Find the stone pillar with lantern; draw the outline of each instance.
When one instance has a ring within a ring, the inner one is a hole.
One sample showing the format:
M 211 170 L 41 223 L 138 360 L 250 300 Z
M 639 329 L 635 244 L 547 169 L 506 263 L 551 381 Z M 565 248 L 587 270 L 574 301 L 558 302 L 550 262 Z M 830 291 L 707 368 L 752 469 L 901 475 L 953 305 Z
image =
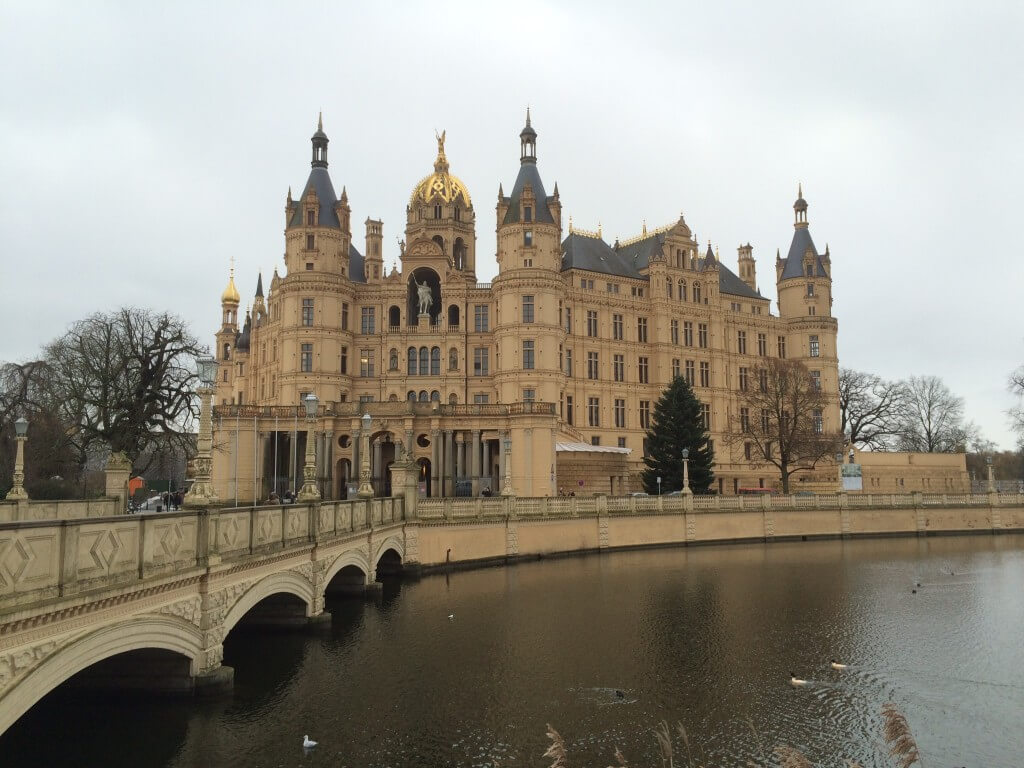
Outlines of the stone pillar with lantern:
M 693 496 L 692 491 L 689 485 L 688 469 L 689 453 L 689 448 L 683 448 L 681 454 L 683 465 L 683 485 L 681 492 L 684 510 L 693 510 Z
M 502 439 L 503 445 L 504 459 L 502 464 L 503 482 L 501 495 L 509 497 L 513 495 L 513 490 L 511 478 L 511 439 L 506 432 Z
M 22 415 L 14 423 L 16 438 L 16 455 L 14 469 L 12 477 L 13 485 L 7 494 L 6 498 L 13 501 L 28 500 L 28 494 L 24 487 L 24 445 L 27 439 L 28 422 Z
M 197 359 L 198 376 L 200 384 L 196 390 L 200 400 L 200 418 L 196 457 L 194 463 L 195 474 L 193 483 L 183 499 L 183 506 L 188 508 L 207 507 L 219 503 L 211 481 L 212 469 L 212 404 L 209 399 L 214 395 L 218 361 L 212 357 L 208 356 Z
M 315 427 L 318 409 L 319 400 L 311 391 L 303 400 L 308 427 L 306 439 L 305 461 L 303 469 L 303 484 L 297 495 L 297 501 L 301 503 L 315 503 L 321 501 L 321 495 L 317 485 L 316 448 L 316 442 Z
M 361 442 L 360 451 L 359 484 L 357 494 L 359 498 L 368 499 L 374 497 L 374 491 L 371 482 L 370 453 L 370 435 L 372 419 L 369 413 L 364 413 L 361 420 L 362 427 L 360 437 Z

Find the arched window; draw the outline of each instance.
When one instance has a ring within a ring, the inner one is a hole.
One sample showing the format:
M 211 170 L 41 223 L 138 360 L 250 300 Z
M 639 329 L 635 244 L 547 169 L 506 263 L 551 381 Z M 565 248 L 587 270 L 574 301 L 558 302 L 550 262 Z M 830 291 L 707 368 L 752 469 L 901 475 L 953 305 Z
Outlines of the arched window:
M 222 359 L 226 360 L 230 360 L 230 344 L 225 342 L 223 349 L 223 357 Z
M 393 348 L 390 350 L 389 361 L 389 370 L 396 371 L 398 370 L 398 355 L 397 350 Z
M 427 347 L 421 347 L 419 350 L 419 375 L 427 375 L 429 371 L 429 352 Z
M 686 283 L 684 280 L 680 280 L 678 284 L 678 297 L 680 301 L 685 301 L 687 297 L 686 295 L 687 291 L 686 287 Z
M 428 394 L 426 390 L 421 390 L 419 393 L 419 401 L 422 402 L 427 402 L 428 400 Z
M 444 239 L 439 235 L 435 235 L 432 239 L 441 249 L 442 253 L 445 251 L 444 244 Z
M 417 398 L 417 395 L 415 391 L 410 390 L 407 394 L 407 400 L 415 402 Z
M 449 370 L 454 371 L 458 370 L 458 350 L 454 347 L 450 349 L 449 356 Z
M 448 309 L 448 325 L 456 327 L 459 325 L 459 307 L 453 303 Z
M 392 327 L 398 327 L 400 324 L 400 307 L 392 305 L 389 310 L 389 325 Z
M 407 375 L 417 375 L 417 351 L 415 347 L 408 347 L 408 356 Z
M 695 282 L 693 285 L 693 301 L 696 303 L 701 303 L 701 285 Z
M 453 393 L 449 395 L 448 401 L 450 405 L 457 405 L 458 401 L 458 396 L 454 393 Z
M 430 354 L 430 375 L 435 376 L 439 376 L 441 372 L 441 351 L 439 347 L 432 347 Z
M 455 268 L 461 270 L 466 268 L 466 247 L 462 238 L 456 238 L 453 248 L 453 255 L 455 264 Z M 456 213 L 458 213 L 458 208 L 456 208 Z
M 439 391 L 435 390 L 430 393 L 430 400 L 433 402 L 440 402 L 440 395 Z
M 398 398 L 396 394 L 391 394 L 388 399 L 389 402 L 395 402 L 399 399 Z

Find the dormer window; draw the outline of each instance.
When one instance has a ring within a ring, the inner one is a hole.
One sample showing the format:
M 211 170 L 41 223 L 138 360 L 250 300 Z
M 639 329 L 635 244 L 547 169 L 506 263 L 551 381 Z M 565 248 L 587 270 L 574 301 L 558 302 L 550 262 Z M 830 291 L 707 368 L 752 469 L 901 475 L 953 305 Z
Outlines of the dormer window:
M 312 209 L 307 210 L 306 221 L 307 225 L 312 226 L 316 225 L 316 210 Z
M 524 206 L 523 211 L 523 218 L 525 222 L 532 222 L 532 206 Z
M 806 276 L 811 277 L 813 276 L 813 265 L 809 262 L 808 262 L 805 267 Z

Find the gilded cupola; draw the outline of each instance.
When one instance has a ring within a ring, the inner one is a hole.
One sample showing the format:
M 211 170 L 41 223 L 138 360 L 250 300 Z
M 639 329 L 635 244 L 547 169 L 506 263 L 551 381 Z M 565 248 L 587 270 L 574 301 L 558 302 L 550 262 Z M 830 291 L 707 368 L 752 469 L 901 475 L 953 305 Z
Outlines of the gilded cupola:
M 434 172 L 423 179 L 415 186 L 410 199 L 410 206 L 435 203 L 449 204 L 455 202 L 460 202 L 466 208 L 472 208 L 470 195 L 463 182 L 457 177 L 449 173 L 449 164 L 446 157 L 444 145 L 447 132 L 443 132 L 437 137 L 438 151 L 434 164 Z
M 231 303 L 236 305 L 240 303 L 240 295 L 234 281 L 234 271 L 232 266 L 230 272 L 229 281 L 222 295 L 221 300 L 222 303 Z

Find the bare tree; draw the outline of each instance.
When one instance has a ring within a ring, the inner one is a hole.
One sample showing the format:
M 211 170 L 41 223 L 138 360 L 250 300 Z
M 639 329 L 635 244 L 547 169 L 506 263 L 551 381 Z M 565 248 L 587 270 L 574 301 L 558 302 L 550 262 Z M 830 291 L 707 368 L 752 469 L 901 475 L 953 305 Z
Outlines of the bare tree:
M 47 346 L 45 356 L 50 374 L 49 388 L 55 393 L 62 420 L 69 424 L 76 443 L 83 453 L 100 442 L 114 452 L 122 451 L 133 461 L 141 459 L 157 433 L 167 442 L 187 445 L 189 427 L 198 414 L 198 403 L 195 394 L 194 358 L 204 351 L 182 321 L 173 315 L 132 308 L 125 308 L 110 314 L 98 313 L 74 324 L 67 333 Z M 138 466 L 137 471 L 145 471 L 146 466 Z
M 1009 414 L 1011 418 L 1011 425 L 1018 436 L 1018 442 L 1024 449 L 1024 366 L 1021 366 L 1012 373 L 1009 379 L 1009 386 L 1010 392 L 1018 398 L 1018 404 L 1009 410 Z
M 817 463 L 841 450 L 841 435 L 824 432 L 823 414 L 827 401 L 806 367 L 801 362 L 770 358 L 763 367 L 755 369 L 751 387 L 740 393 L 738 400 L 739 412 L 732 420 L 725 441 L 731 447 L 751 445 L 750 460 L 756 464 L 773 466 L 778 469 L 783 493 L 790 493 L 790 477 L 796 472 L 815 468 Z
M 902 413 L 898 444 L 899 450 L 934 453 L 964 452 L 969 442 L 978 437 L 978 429 L 973 423 L 964 423 L 964 399 L 951 392 L 939 377 L 931 375 L 913 376 L 906 382 L 906 398 Z
M 880 450 L 890 447 L 899 436 L 902 412 L 906 395 L 906 385 L 902 382 L 886 381 L 873 374 L 841 368 L 839 372 L 840 429 L 850 443 L 861 448 Z

